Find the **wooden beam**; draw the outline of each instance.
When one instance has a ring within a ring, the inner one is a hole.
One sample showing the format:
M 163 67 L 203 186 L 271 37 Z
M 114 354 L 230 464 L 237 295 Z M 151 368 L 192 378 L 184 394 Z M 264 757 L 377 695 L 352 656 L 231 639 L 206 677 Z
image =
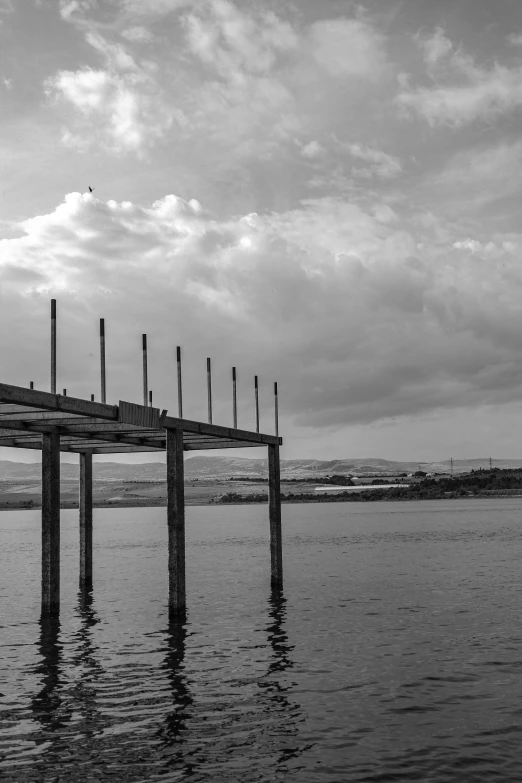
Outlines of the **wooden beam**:
M 253 443 L 249 444 L 242 441 L 206 441 L 208 442 L 196 443 L 188 443 L 184 445 L 184 451 L 201 450 L 224 449 L 235 448 L 246 448 L 263 446 L 265 444 Z
M 271 562 L 271 580 L 272 586 L 282 587 L 283 579 L 282 544 L 281 513 L 280 480 L 280 467 L 279 446 L 271 445 L 268 448 L 269 493 L 270 544 Z
M 93 523 L 92 492 L 93 494 L 92 475 L 92 452 L 84 452 L 79 455 L 80 465 L 79 494 L 79 520 L 80 542 L 80 588 L 83 590 L 88 590 L 92 588 L 92 545 Z
M 6 384 L 0 384 L 0 402 L 58 411 L 104 419 L 118 421 L 118 407 L 71 397 L 67 397 L 37 390 L 32 390 Z
M 186 432 L 198 433 L 218 437 L 223 437 L 229 439 L 250 441 L 266 445 L 270 444 L 279 445 L 280 441 L 277 436 L 263 434 L 220 426 L 214 424 L 210 425 L 205 423 L 182 419 L 166 416 L 164 422 L 165 429 L 180 429 Z
M 185 524 L 184 479 L 183 432 L 178 430 L 167 430 L 166 437 L 167 467 L 167 508 L 168 542 L 169 598 L 169 617 L 184 617 L 186 609 L 185 560 Z
M 42 581 L 41 589 L 42 607 L 42 615 L 54 615 L 59 613 L 60 601 L 60 435 L 55 433 L 47 433 L 42 436 Z

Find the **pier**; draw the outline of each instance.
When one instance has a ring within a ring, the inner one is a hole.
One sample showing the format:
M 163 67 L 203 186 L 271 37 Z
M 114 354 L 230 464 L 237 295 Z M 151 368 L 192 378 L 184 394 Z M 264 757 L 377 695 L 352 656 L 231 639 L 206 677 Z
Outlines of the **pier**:
M 152 407 L 152 393 L 148 390 L 146 334 L 142 336 L 143 364 L 143 404 L 120 400 L 117 405 L 106 403 L 105 321 L 100 321 L 101 402 L 76 398 L 56 392 L 56 301 L 51 301 L 51 392 L 22 387 L 0 383 L 0 446 L 40 450 L 42 455 L 42 564 L 41 597 L 42 615 L 58 615 L 60 607 L 60 452 L 79 454 L 79 528 L 80 548 L 79 581 L 81 589 L 91 589 L 93 580 L 93 500 L 92 481 L 93 455 L 156 452 L 166 452 L 169 606 L 170 617 L 184 617 L 186 606 L 185 559 L 184 452 L 196 450 L 263 447 L 268 449 L 270 557 L 272 586 L 281 587 L 283 579 L 279 447 L 283 444 L 278 432 L 277 386 L 275 383 L 275 435 L 259 433 L 258 380 L 255 375 L 256 432 L 238 429 L 237 424 L 236 368 L 233 368 L 233 428 L 212 423 L 211 364 L 207 359 L 208 422 L 193 421 L 182 416 L 181 353 L 177 346 L 178 417 L 170 416 L 167 410 Z

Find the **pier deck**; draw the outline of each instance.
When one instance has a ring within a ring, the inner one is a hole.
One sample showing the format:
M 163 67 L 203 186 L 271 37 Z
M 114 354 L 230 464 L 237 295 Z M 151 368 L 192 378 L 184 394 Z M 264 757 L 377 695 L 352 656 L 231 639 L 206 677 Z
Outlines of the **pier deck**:
M 168 416 L 166 411 L 122 401 L 117 406 L 4 384 L 0 384 L 0 446 L 42 450 L 42 435 L 46 433 L 56 433 L 60 435 L 60 452 L 102 454 L 166 451 L 166 430 L 175 430 L 183 433 L 183 451 L 198 450 L 255 447 L 282 444 L 282 439 L 277 436 L 252 432 Z

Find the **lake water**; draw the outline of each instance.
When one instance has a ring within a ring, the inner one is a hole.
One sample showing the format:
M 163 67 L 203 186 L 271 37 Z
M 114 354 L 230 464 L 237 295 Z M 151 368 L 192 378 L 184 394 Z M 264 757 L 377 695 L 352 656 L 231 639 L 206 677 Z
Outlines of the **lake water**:
M 285 590 L 271 593 L 269 582 L 268 519 L 267 506 L 188 507 L 187 512 L 187 584 L 189 608 L 187 624 L 169 627 L 166 613 L 167 577 L 165 509 L 95 510 L 95 588 L 90 596 L 78 595 L 77 511 L 62 511 L 62 612 L 59 622 L 39 623 L 40 512 L 0 512 L 0 778 L 10 781 L 178 781 L 358 781 L 522 781 L 522 501 L 517 499 L 395 503 L 338 503 L 283 506 Z

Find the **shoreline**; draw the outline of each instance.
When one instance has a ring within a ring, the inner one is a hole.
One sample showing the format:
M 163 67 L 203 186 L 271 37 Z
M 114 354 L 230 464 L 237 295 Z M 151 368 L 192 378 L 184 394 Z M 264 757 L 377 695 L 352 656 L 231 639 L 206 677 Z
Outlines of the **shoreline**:
M 299 497 L 281 498 L 282 505 L 293 504 L 325 504 L 337 502 L 350 503 L 358 502 L 366 504 L 371 503 L 394 502 L 417 502 L 425 500 L 429 501 L 512 498 L 522 498 L 522 489 L 520 492 L 510 493 L 499 491 L 498 494 L 493 492 L 440 497 L 425 498 L 413 497 L 393 497 L 387 498 L 379 497 L 371 498 L 358 495 L 355 499 L 344 497 L 329 496 L 327 501 L 324 496 L 314 498 Z M 93 508 L 154 508 L 167 506 L 166 499 L 153 500 L 147 497 L 142 500 L 134 499 L 127 501 L 109 501 L 93 502 Z M 206 501 L 200 498 L 186 500 L 185 506 L 223 506 L 268 505 L 268 500 L 249 499 L 217 502 L 211 499 Z M 28 501 L 15 502 L 0 502 L 0 511 L 21 510 L 41 510 L 41 503 L 32 503 Z M 79 506 L 78 501 L 62 501 L 59 507 L 63 510 L 78 510 Z

